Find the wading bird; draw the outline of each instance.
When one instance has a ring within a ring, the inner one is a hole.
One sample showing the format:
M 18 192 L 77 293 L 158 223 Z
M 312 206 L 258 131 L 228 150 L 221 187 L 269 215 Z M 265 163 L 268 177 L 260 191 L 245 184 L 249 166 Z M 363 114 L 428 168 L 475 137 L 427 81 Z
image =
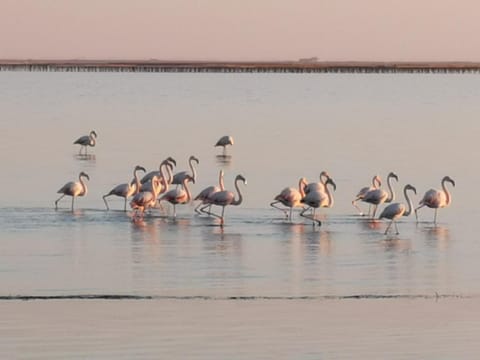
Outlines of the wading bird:
M 362 200 L 363 201 L 373 205 L 373 209 L 372 218 L 374 218 L 377 210 L 378 206 L 383 203 L 388 203 L 392 202 L 395 198 L 395 193 L 392 186 L 391 181 L 392 177 L 398 181 L 398 177 L 394 172 L 390 172 L 387 177 L 387 183 L 389 192 L 379 188 L 367 192 L 364 196 Z
M 140 181 L 142 185 L 143 184 L 148 182 L 155 176 L 159 177 L 162 176 L 161 171 L 161 166 L 167 162 L 170 163 L 172 170 L 175 165 L 176 167 L 176 161 L 172 157 L 168 157 L 160 163 L 159 168 L 159 170 L 150 171 L 150 172 L 144 175 Z M 170 185 L 171 184 L 172 178 L 172 176 L 170 172 L 168 181 Z
M 219 146 L 223 147 L 223 156 L 226 156 L 226 146 L 229 145 L 233 145 L 234 143 L 233 137 L 231 136 L 226 135 L 224 136 L 223 136 L 218 140 L 214 146 L 214 147 L 218 147 Z
M 400 203 L 394 203 L 390 204 L 384 208 L 379 217 L 379 219 L 385 218 L 391 220 L 384 233 L 387 234 L 390 228 L 393 223 L 395 224 L 396 234 L 399 234 L 398 228 L 396 220 L 401 217 L 410 215 L 413 207 L 412 202 L 408 195 L 407 191 L 410 190 L 416 194 L 416 189 L 412 185 L 408 184 L 404 186 L 404 196 L 407 202 L 408 210 L 406 204 Z
M 286 218 L 292 220 L 292 216 L 293 208 L 302 206 L 301 200 L 305 195 L 304 189 L 307 184 L 307 180 L 303 177 L 299 179 L 298 189 L 291 187 L 287 187 L 282 190 L 276 197 L 275 195 L 274 201 L 269 205 L 285 213 Z M 289 211 L 286 209 L 278 206 L 277 203 L 280 203 L 289 209 Z
M 436 224 L 437 215 L 437 211 L 439 208 L 443 208 L 451 204 L 451 195 L 445 184 L 447 181 L 455 187 L 455 181 L 448 176 L 446 176 L 442 179 L 441 184 L 442 190 L 432 189 L 428 190 L 424 195 L 421 201 L 419 202 L 420 206 L 415 209 L 415 215 L 418 222 L 418 216 L 417 211 L 421 208 L 425 206 L 435 209 L 434 218 L 434 223 Z
M 133 171 L 134 178 L 132 182 L 120 184 L 114 187 L 111 191 L 102 197 L 105 203 L 107 210 L 109 210 L 109 207 L 106 198 L 112 195 L 118 196 L 124 198 L 124 211 L 127 211 L 127 198 L 136 195 L 140 190 L 141 184 L 137 172 L 140 171 L 146 172 L 145 168 L 141 166 L 137 165 Z
M 174 211 L 173 217 L 176 218 L 176 204 L 185 204 L 191 201 L 191 193 L 187 185 L 188 182 L 196 183 L 193 177 L 187 174 L 183 179 L 182 187 L 170 190 L 162 195 L 160 198 L 160 202 L 164 200 L 169 202 L 173 205 Z
M 90 131 L 89 135 L 86 135 L 82 136 L 72 143 L 81 145 L 79 151 L 80 155 L 83 147 L 85 150 L 85 156 L 87 153 L 87 147 L 89 146 L 94 147 L 96 144 L 96 140 L 97 136 L 96 132 L 94 130 Z
M 183 184 L 183 180 L 188 176 L 189 176 L 194 179 L 193 180 L 194 184 L 196 180 L 196 170 L 192 162 L 196 162 L 197 166 L 199 164 L 199 160 L 194 155 L 190 156 L 188 161 L 191 172 L 189 175 L 187 171 L 183 171 L 176 173 L 173 177 L 172 184 L 179 185 Z
M 56 192 L 62 194 L 55 202 L 55 209 L 59 208 L 58 207 L 58 203 L 63 197 L 67 195 L 72 197 L 71 209 L 73 213 L 74 207 L 74 203 L 75 197 L 80 196 L 84 196 L 87 194 L 88 190 L 83 178 L 90 180 L 89 175 L 84 172 L 80 172 L 79 177 L 79 182 L 70 182 L 66 183 L 66 184 Z
M 325 184 L 325 191 L 318 191 L 314 190 L 305 195 L 301 202 L 309 206 L 301 211 L 300 216 L 312 220 L 314 227 L 316 221 L 320 227 L 322 221 L 315 219 L 316 213 L 316 209 L 322 207 L 329 207 L 333 206 L 333 198 L 327 185 L 331 185 L 335 191 L 336 189 L 336 185 L 332 179 L 328 178 Z M 314 212 L 310 215 L 305 213 L 310 210 Z
M 237 175 L 234 181 L 234 185 L 238 196 L 235 200 L 235 194 L 231 191 L 225 190 L 214 193 L 210 196 L 210 201 L 212 205 L 222 206 L 222 211 L 221 215 L 216 214 L 210 211 L 202 211 L 205 213 L 211 215 L 220 219 L 220 225 L 223 226 L 224 224 L 224 217 L 225 207 L 229 205 L 237 206 L 241 204 L 243 200 L 243 198 L 237 182 L 242 181 L 246 186 L 247 180 L 241 175 Z
M 381 178 L 377 175 L 375 175 L 372 180 L 372 186 L 368 187 L 364 187 L 360 189 L 355 198 L 352 202 L 352 205 L 359 211 L 359 215 L 363 216 L 365 215 L 360 208 L 356 203 L 359 200 L 363 200 L 366 194 L 370 191 L 372 191 L 380 188 L 381 184 Z M 369 208 L 368 215 L 370 215 L 370 205 L 369 203 Z
M 201 202 L 196 206 L 194 210 L 199 214 L 203 213 L 200 207 L 206 208 L 207 207 L 211 208 L 211 204 L 209 198 L 213 193 L 224 190 L 224 171 L 220 169 L 219 176 L 219 186 L 214 185 L 206 188 L 201 191 L 193 200 L 195 201 L 200 200 Z
M 154 175 L 151 181 L 152 187 L 152 191 L 142 191 L 136 194 L 132 199 L 130 203 L 131 208 L 134 210 L 133 220 L 143 218 L 145 210 L 155 206 L 159 192 L 162 186 L 162 182 L 164 180 Z

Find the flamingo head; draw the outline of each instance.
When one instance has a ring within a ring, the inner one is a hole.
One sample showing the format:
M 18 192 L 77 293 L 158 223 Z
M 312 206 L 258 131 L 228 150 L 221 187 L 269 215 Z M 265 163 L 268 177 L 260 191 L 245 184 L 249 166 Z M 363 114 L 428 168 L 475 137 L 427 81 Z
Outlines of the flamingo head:
M 325 183 L 325 185 L 328 184 L 332 185 L 335 192 L 336 190 L 336 185 L 332 178 L 328 177 L 328 178 Z
M 173 157 L 168 157 L 169 158 L 165 159 L 166 162 L 173 163 L 176 167 L 176 163 L 175 159 L 171 158 Z
M 455 181 L 448 176 L 446 176 L 442 179 L 442 183 L 444 182 L 448 182 L 452 184 L 452 186 L 456 187 L 455 186 Z
M 393 178 L 397 180 L 395 181 L 398 181 L 398 177 L 394 172 L 390 172 L 387 177 L 388 178 Z
M 80 171 L 79 178 L 84 177 L 88 179 L 89 180 L 90 180 L 89 175 L 86 173 L 82 171 L 81 173 Z
M 405 187 L 405 191 L 408 190 L 412 190 L 416 195 L 417 193 L 416 188 L 413 186 L 409 184 L 408 183 Z

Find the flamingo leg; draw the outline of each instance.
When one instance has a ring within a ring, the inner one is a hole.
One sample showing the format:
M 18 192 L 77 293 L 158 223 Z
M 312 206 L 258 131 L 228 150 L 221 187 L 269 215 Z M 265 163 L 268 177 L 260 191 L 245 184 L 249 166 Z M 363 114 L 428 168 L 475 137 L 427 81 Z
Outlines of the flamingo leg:
M 199 214 L 201 214 L 201 211 L 198 209 L 203 205 L 205 204 L 202 202 L 200 202 L 194 209 L 195 212 Z
M 356 203 L 356 201 L 359 199 L 354 200 L 352 201 L 352 205 L 358 210 L 360 216 L 364 216 L 365 215 L 361 209 Z
M 108 195 L 104 195 L 103 198 L 103 200 L 106 206 L 106 209 L 109 210 L 109 208 L 108 204 L 106 200 L 106 197 L 110 196 Z
M 71 210 L 73 213 L 74 209 L 74 202 L 75 196 L 72 196 Z
M 416 208 L 415 208 L 414 212 L 415 211 L 416 220 L 418 223 L 418 215 L 417 211 L 426 205 L 424 205 L 424 204 L 420 206 Z
M 275 201 L 271 203 L 270 206 L 282 211 L 283 212 L 284 212 L 286 218 L 288 218 L 288 213 L 286 209 L 278 207 L 278 206 L 275 205 L 278 203 L 279 203 L 279 201 Z
M 397 222 L 395 221 L 396 234 L 398 235 L 399 233 Z
M 290 207 L 290 209 L 289 220 L 292 221 L 293 207 Z
M 127 209 L 127 196 L 125 196 L 124 206 L 124 210 L 126 213 Z
M 310 207 L 303 209 L 300 214 L 300 216 L 304 217 L 312 221 L 313 222 L 313 226 L 315 226 L 315 222 L 318 222 L 318 225 L 321 226 L 321 221 L 315 219 L 315 215 L 316 209 L 311 207 Z M 307 211 L 309 210 L 313 210 L 313 214 L 309 216 L 304 213 Z
M 58 207 L 58 205 L 57 205 L 60 200 L 66 195 L 64 194 L 60 196 L 55 202 L 55 209 L 59 208 Z
M 434 217 L 434 224 L 438 223 L 437 222 L 437 212 L 438 208 L 435 208 Z
M 393 222 L 393 220 L 392 220 L 387 227 L 384 234 L 386 235 L 388 232 L 388 231 L 390 228 Z
M 213 216 L 221 220 L 221 226 L 223 226 L 223 221 L 224 211 L 225 207 L 223 205 L 222 208 L 222 215 L 219 215 L 214 213 L 210 211 L 202 210 L 209 206 L 206 206 L 200 210 L 204 211 L 203 212 L 211 216 Z

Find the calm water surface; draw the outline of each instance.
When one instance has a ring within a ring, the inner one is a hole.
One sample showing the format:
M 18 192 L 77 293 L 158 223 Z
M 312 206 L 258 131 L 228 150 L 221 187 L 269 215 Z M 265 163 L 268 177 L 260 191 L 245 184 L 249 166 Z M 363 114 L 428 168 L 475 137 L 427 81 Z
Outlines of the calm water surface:
M 77 300 L 24 302 L 14 300 L 0 302 L 0 356 L 7 358 L 138 358 L 271 359 L 374 358 L 478 358 L 477 300 L 480 293 L 478 222 L 478 143 L 480 104 L 480 79 L 479 75 L 371 74 L 157 74 L 0 72 L 0 163 L 2 168 L 0 206 L 0 297 L 4 299 L 64 297 Z M 242 173 L 248 180 L 242 205 L 226 209 L 226 226 L 221 229 L 215 219 L 194 215 L 193 205 L 179 206 L 177 220 L 171 219 L 171 208 L 151 212 L 142 223 L 133 223 L 120 198 L 109 200 L 112 210 L 105 211 L 102 196 L 116 185 L 130 180 L 135 164 L 153 171 L 166 156 L 173 156 L 178 162 L 177 170 L 185 170 L 190 154 L 199 157 L 198 180 L 192 187 L 193 194 L 216 182 L 219 169 L 225 169 L 226 188 L 232 189 L 234 176 Z M 456 181 L 451 206 L 439 212 L 437 225 L 432 224 L 433 210 L 421 210 L 418 224 L 412 216 L 399 222 L 400 235 L 384 235 L 385 222 L 371 222 L 358 215 L 350 203 L 360 188 L 369 184 L 374 173 L 384 177 L 391 171 L 398 173 L 397 197 L 403 201 L 401 189 L 409 182 L 418 188 L 415 204 L 429 187 L 439 187 L 442 176 L 449 175 Z M 320 211 L 323 225 L 315 228 L 296 214 L 291 224 L 268 204 L 285 186 L 295 186 L 302 175 L 313 181 L 326 169 L 337 183 L 334 208 Z M 63 200 L 58 211 L 53 210 L 58 188 L 77 177 L 81 170 L 90 175 L 88 196 L 77 199 L 75 212 L 69 211 L 70 199 Z M 73 141 L 93 129 L 98 133 L 98 143 L 88 156 L 79 156 Z M 213 144 L 225 133 L 235 137 L 229 161 L 221 161 Z M 83 295 L 149 298 L 145 301 L 78 301 Z
M 0 210 L 0 295 L 43 295 L 118 294 L 227 297 L 234 296 L 346 296 L 358 294 L 447 294 L 480 295 L 479 246 L 475 223 L 479 217 L 477 191 L 479 149 L 477 145 L 480 84 L 478 75 L 437 75 L 221 74 L 111 74 L 0 72 L 0 101 L 2 110 L 0 156 L 3 171 Z M 188 169 L 187 158 L 193 154 L 199 158 L 197 183 L 191 187 L 194 194 L 217 181 L 219 168 L 225 169 L 226 188 L 233 188 L 233 177 L 242 173 L 248 180 L 247 186 L 241 186 L 245 201 L 238 207 L 228 208 L 225 229 L 218 227 L 215 220 L 194 215 L 193 206 L 180 206 L 177 221 L 156 210 L 141 224 L 134 224 L 122 210 L 124 200 L 111 198 L 112 211 L 104 211 L 102 196 L 118 183 L 129 181 L 135 164 L 154 170 L 165 156 L 173 156 L 178 162 L 177 170 Z M 451 207 L 439 211 L 439 223 L 432 225 L 433 210 L 421 210 L 418 225 L 411 216 L 399 223 L 400 235 L 384 236 L 385 223 L 374 224 L 358 216 L 350 203 L 354 196 L 376 173 L 385 178 L 389 170 L 398 173 L 397 196 L 403 201 L 401 188 L 409 182 L 418 188 L 415 204 L 429 187 L 439 187 L 442 176 L 449 175 L 457 182 Z M 315 228 L 297 216 L 291 224 L 267 205 L 284 186 L 295 186 L 300 176 L 316 181 L 321 170 L 328 170 L 337 183 L 334 208 L 322 210 L 323 226 Z M 90 175 L 88 196 L 77 199 L 77 211 L 69 212 L 70 199 L 64 199 L 58 212 L 53 209 L 57 190 L 66 182 L 75 179 L 82 170 Z M 93 128 L 98 132 L 98 143 L 89 156 L 79 156 L 73 141 Z M 229 162 L 220 162 L 213 144 L 225 133 L 235 137 Z

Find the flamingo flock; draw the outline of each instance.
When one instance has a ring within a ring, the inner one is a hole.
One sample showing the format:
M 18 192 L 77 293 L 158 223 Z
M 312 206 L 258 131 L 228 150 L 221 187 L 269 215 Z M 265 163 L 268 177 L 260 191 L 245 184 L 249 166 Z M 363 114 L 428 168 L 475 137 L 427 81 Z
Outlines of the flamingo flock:
M 196 196 L 192 196 L 190 186 L 197 182 L 197 167 L 200 163 L 199 159 L 193 155 L 187 159 L 189 170 L 172 173 L 178 162 L 170 156 L 161 162 L 158 169 L 148 172 L 142 165 L 136 165 L 133 170 L 133 179 L 129 182 L 119 184 L 103 195 L 106 210 L 110 210 L 107 198 L 111 196 L 117 196 L 124 199 L 123 211 L 127 212 L 127 203 L 129 197 L 133 220 L 143 219 L 146 213 L 156 208 L 163 209 L 162 202 L 169 202 L 173 207 L 173 220 L 177 215 L 176 206 L 198 201 L 194 210 L 197 215 L 206 215 L 218 219 L 220 227 L 225 225 L 225 210 L 227 206 L 240 206 L 243 201 L 242 188 L 239 183 L 247 184 L 246 178 L 240 174 L 236 176 L 233 184 L 235 191 L 225 189 L 223 168 L 219 171 L 218 184 L 209 186 L 200 191 Z M 370 186 L 362 187 L 355 196 L 352 204 L 360 215 L 376 220 L 385 219 L 389 221 L 384 234 L 388 234 L 393 226 L 399 235 L 397 220 L 414 212 L 418 223 L 419 219 L 418 212 L 425 207 L 434 209 L 433 223 L 436 224 L 438 209 L 451 205 L 452 197 L 448 184 L 455 188 L 455 181 L 448 176 L 442 177 L 440 189 L 427 190 L 415 209 L 411 196 L 417 194 L 416 188 L 409 183 L 403 187 L 404 202 L 395 202 L 395 193 L 392 181 L 400 181 L 397 174 L 391 172 L 386 177 L 387 189 L 382 189 L 382 181 L 380 175 L 374 175 Z M 317 216 L 317 210 L 332 208 L 334 204 L 333 193 L 337 187 L 334 180 L 327 171 L 321 171 L 318 182 L 308 182 L 305 177 L 299 177 L 298 187 L 286 187 L 273 197 L 270 206 L 282 212 L 287 221 L 293 221 L 293 209 L 300 208 L 299 216 L 309 220 L 314 227 L 323 223 Z M 58 209 L 58 203 L 66 196 L 71 196 L 71 210 L 74 211 L 75 198 L 86 196 L 88 192 L 86 180 L 90 180 L 89 174 L 80 171 L 77 181 L 69 181 L 56 192 L 62 194 L 55 202 L 55 209 Z M 95 147 L 97 134 L 93 129 L 89 134 L 79 138 L 73 143 L 81 145 L 79 153 L 87 153 L 87 146 Z M 234 144 L 233 138 L 227 135 L 220 138 L 214 146 L 223 146 L 223 155 L 226 156 L 226 146 Z M 359 206 L 358 201 L 370 205 L 366 214 Z M 377 219 L 376 214 L 379 206 L 386 204 Z M 212 206 L 220 207 L 221 213 L 213 212 Z M 140 180 L 139 172 L 146 173 Z

